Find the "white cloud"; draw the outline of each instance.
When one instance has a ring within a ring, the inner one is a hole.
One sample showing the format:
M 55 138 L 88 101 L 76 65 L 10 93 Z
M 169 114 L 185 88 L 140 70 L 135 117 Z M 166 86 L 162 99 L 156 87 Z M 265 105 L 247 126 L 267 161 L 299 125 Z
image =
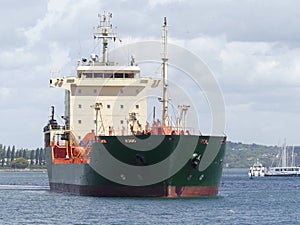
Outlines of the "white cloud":
M 47 12 L 44 18 L 38 20 L 36 24 L 31 28 L 26 31 L 25 32 L 25 36 L 27 37 L 30 46 L 35 44 L 35 42 L 39 41 L 45 29 L 46 29 L 52 26 L 60 21 L 62 21 L 62 18 L 67 9 L 67 4 L 68 6 L 69 1 L 51 0 L 49 2 L 48 0 Z
M 29 65 L 36 60 L 36 55 L 35 55 L 29 51 L 25 51 L 24 48 L 17 48 L 15 49 L 14 49 L 3 51 L 0 52 L 0 65 L 2 69 L 11 69 L 20 67 L 20 66 L 28 64 Z
M 166 4 L 170 4 L 180 2 L 184 2 L 184 0 L 148 0 L 148 5 L 149 3 L 150 7 L 154 8 L 153 7 L 161 6 Z
M 60 45 L 60 44 L 56 42 L 54 43 L 50 43 L 50 47 L 49 45 L 50 50 L 51 66 L 51 70 L 54 72 L 59 72 L 63 70 L 66 71 L 66 67 L 71 61 L 71 59 L 69 53 L 69 49 L 64 46 Z M 72 71 L 69 68 L 68 72 Z
M 297 57 L 296 55 L 294 59 L 291 63 L 290 70 L 290 75 L 291 79 L 293 82 L 297 82 L 299 85 L 300 81 L 300 49 L 298 49 L 298 52 Z
M 268 75 L 272 74 L 278 65 L 278 62 L 274 61 L 275 60 L 270 61 L 259 62 L 256 64 L 256 68 L 255 69 L 258 74 L 262 74 L 263 76 L 263 74 Z
M 9 88 L 5 87 L 0 87 L 0 98 L 1 102 L 5 102 L 4 101 L 11 96 L 11 93 L 13 91 Z

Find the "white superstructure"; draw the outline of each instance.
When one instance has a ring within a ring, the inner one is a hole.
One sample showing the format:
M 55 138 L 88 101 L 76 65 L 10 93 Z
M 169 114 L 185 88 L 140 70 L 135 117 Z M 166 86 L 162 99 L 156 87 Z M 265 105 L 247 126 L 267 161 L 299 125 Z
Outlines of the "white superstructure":
M 160 83 L 160 79 L 153 79 L 140 77 L 140 69 L 133 60 L 129 65 L 120 66 L 113 62 L 109 62 L 107 49 L 108 39 L 115 39 L 116 35 L 112 31 L 112 27 L 110 23 L 111 14 L 100 15 L 100 25 L 94 34 L 94 38 L 102 39 L 103 43 L 103 49 L 102 62 L 96 54 L 92 54 L 90 60 L 83 58 L 78 64 L 77 71 L 77 75 L 63 78 L 54 78 L 50 79 L 50 86 L 52 87 L 65 89 L 65 112 L 66 128 L 72 130 L 78 141 L 82 140 L 86 134 L 93 132 L 97 135 L 124 135 L 131 134 L 132 126 L 130 122 L 134 118 L 138 127 L 134 130 L 145 130 L 147 122 L 147 90 L 159 87 Z

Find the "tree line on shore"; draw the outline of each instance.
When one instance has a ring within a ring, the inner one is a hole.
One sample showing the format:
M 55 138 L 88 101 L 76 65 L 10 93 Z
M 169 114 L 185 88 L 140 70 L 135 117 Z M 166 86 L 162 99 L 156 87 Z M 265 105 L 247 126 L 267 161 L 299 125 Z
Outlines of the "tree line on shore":
M 283 146 L 271 146 L 255 144 L 256 143 L 248 144 L 244 144 L 240 142 L 235 142 L 227 141 L 226 145 L 226 149 L 224 161 L 224 166 L 228 168 L 248 168 L 254 164 L 258 160 L 266 167 L 272 166 L 276 166 L 279 162 L 281 153 Z M 287 146 L 288 150 L 294 149 L 293 150 L 293 154 L 296 165 L 300 165 L 300 146 Z M 288 151 L 290 157 L 292 152 Z
M 15 146 L 6 146 L 2 144 L 0 144 L 0 168 L 24 168 L 28 167 L 33 168 L 40 168 L 44 167 L 45 163 L 45 152 L 43 148 L 38 148 L 35 150 L 23 149 L 16 149 Z

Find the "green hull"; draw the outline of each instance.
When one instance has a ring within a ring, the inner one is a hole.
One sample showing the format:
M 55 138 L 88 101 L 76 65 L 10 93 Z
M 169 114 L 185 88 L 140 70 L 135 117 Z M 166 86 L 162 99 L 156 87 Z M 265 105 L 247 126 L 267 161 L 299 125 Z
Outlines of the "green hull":
M 94 143 L 89 164 L 52 164 L 51 153 L 51 147 L 47 148 L 47 160 L 50 188 L 54 191 L 69 192 L 82 195 L 103 196 L 139 196 L 174 197 L 197 196 L 213 196 L 218 194 L 218 189 L 221 179 L 226 137 L 220 136 L 195 136 L 163 135 L 151 136 L 143 135 L 141 136 L 100 136 L 100 142 Z

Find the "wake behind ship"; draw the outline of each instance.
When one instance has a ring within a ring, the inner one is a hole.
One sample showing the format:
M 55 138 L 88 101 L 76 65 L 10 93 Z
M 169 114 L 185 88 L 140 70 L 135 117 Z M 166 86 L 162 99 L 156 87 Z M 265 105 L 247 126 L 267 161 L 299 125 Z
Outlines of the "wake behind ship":
M 168 112 L 168 101 L 167 68 L 168 64 L 167 45 L 167 23 L 164 19 L 163 32 L 162 79 L 147 78 L 140 76 L 140 69 L 133 58 L 129 65 L 122 66 L 108 60 L 108 42 L 117 38 L 110 22 L 112 15 L 108 13 L 100 16 L 100 24 L 94 34 L 94 38 L 102 40 L 103 49 L 102 60 L 95 54 L 91 54 L 90 60 L 84 58 L 78 63 L 77 76 L 50 79 L 50 87 L 65 89 L 65 115 L 61 117 L 65 120 L 65 125 L 59 125 L 55 117 L 54 106 L 52 106 L 51 118 L 44 128 L 44 135 L 46 154 L 46 159 L 49 181 L 51 191 L 68 192 L 81 195 L 100 196 L 159 197 L 216 196 L 217 195 L 222 173 L 222 168 L 225 149 L 226 136 L 197 135 L 192 133 L 192 130 L 186 128 L 186 121 L 177 120 L 176 126 L 171 124 Z M 162 107 L 162 116 L 160 120 L 153 117 L 153 122 L 147 122 L 147 95 L 149 91 L 158 88 L 162 88 L 162 96 L 160 100 Z M 181 105 L 180 110 L 185 119 L 189 106 Z

